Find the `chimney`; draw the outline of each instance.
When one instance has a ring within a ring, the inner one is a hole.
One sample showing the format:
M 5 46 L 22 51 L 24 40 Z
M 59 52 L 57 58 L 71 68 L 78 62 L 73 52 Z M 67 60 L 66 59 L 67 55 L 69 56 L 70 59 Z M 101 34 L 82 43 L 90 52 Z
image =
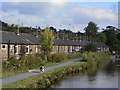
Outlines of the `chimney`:
M 63 36 L 63 41 L 64 39 L 64 33 L 62 34 Z
M 69 34 L 67 34 L 67 40 L 69 40 Z
M 38 30 L 36 28 L 36 36 L 38 39 Z
M 56 34 L 57 40 L 59 37 L 59 32 L 57 32 L 57 36 Z
M 77 40 L 78 34 L 76 34 L 76 42 Z
M 16 27 L 18 27 L 17 30 L 17 35 L 19 35 L 19 26 Z
M 32 27 L 30 27 L 30 30 L 32 30 Z
M 80 38 L 80 43 L 82 40 L 81 39 L 81 35 Z
M 74 33 L 72 36 L 73 42 L 74 40 Z

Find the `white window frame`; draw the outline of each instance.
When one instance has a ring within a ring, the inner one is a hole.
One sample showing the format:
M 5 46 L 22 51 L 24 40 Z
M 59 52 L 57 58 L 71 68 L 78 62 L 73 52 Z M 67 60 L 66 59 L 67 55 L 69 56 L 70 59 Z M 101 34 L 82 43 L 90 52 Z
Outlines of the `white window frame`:
M 18 45 L 15 45 L 15 48 L 17 48 L 17 52 L 14 54 L 18 54 Z
M 60 46 L 58 46 L 58 53 L 60 53 Z
M 68 48 L 66 47 L 68 46 L 64 46 L 64 50 L 66 54 Z
M 6 44 L 2 44 L 1 47 L 4 51 L 6 48 Z M 3 48 L 3 45 L 5 45 L 5 48 Z
M 28 48 L 28 52 L 25 53 L 28 54 L 29 54 L 29 45 L 25 46 Z
M 38 51 L 38 47 L 36 47 L 36 54 Z
M 70 52 L 72 52 L 72 46 L 70 46 Z
M 12 50 L 12 45 L 10 45 L 10 49 Z

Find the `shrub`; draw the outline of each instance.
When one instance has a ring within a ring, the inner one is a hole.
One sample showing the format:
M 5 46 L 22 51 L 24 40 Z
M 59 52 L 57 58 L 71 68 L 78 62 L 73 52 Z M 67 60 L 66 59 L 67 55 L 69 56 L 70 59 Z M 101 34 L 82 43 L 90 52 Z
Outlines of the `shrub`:
M 53 56 L 54 55 L 51 54 L 47 55 L 47 61 L 53 62 Z
M 94 52 L 97 51 L 97 46 L 91 43 L 89 45 L 88 43 L 85 47 L 85 50 L 89 52 L 90 51 Z
M 71 53 L 67 55 L 68 60 L 69 59 L 74 58 L 78 58 L 82 57 L 82 53 Z
M 2 64 L 3 68 L 2 69 L 3 71 L 14 70 L 14 71 L 20 69 L 24 70 L 36 68 L 42 66 L 43 64 L 41 57 L 39 57 L 35 56 L 37 57 L 30 55 L 26 56 L 22 56 L 18 61 L 15 57 L 10 58 L 8 61 L 4 61 L 2 62 L 3 66 Z
M 53 62 L 59 62 L 64 60 L 68 57 L 67 56 L 66 54 L 58 53 L 57 54 L 53 54 Z
M 64 60 L 67 59 L 67 55 L 65 54 L 59 53 L 55 53 L 57 54 L 47 55 L 47 60 L 53 62 L 59 62 Z

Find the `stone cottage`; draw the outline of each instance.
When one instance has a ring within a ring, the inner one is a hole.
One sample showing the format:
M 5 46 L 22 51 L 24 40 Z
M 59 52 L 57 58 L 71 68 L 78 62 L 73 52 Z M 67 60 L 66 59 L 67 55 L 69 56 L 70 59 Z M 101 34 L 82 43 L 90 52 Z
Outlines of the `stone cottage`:
M 11 57 L 14 56 L 16 56 L 18 58 L 23 55 L 36 55 L 34 54 L 39 53 L 41 52 L 39 46 L 40 48 L 39 38 L 33 34 L 31 33 L 32 34 L 20 33 L 16 33 L 12 32 L 0 31 L 0 36 L 2 39 L 0 42 L 0 53 L 1 51 L 0 58 L 1 56 L 2 60 L 6 60 Z M 83 40 L 80 35 L 80 37 L 76 35 L 71 37 L 64 35 L 66 34 L 58 34 L 60 33 L 55 34 L 55 36 L 53 46 L 53 52 L 52 50 L 51 54 L 60 53 L 66 53 L 79 52 L 83 47 L 84 49 L 84 46 L 90 43 L 92 43 L 96 45 L 97 45 L 98 49 L 98 51 L 109 51 L 109 47 L 103 43 L 101 42 L 95 42 L 94 40 L 94 42 L 87 40 Z

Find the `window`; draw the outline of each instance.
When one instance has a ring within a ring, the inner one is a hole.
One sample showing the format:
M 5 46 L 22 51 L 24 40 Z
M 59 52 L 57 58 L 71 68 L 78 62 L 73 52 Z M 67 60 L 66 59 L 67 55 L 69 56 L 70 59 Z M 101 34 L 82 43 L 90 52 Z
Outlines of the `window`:
M 12 45 L 10 45 L 10 49 L 12 49 Z
M 14 49 L 14 53 L 17 54 L 18 54 L 18 45 L 15 45 Z
M 26 49 L 26 54 L 29 54 L 29 46 L 27 44 Z
M 67 52 L 67 46 L 65 46 L 64 49 L 65 52 Z
M 80 43 L 82 41 L 80 38 Z
M 58 46 L 58 52 L 60 52 L 60 46 Z
M 2 44 L 2 49 L 6 49 L 6 45 L 4 44 Z
M 36 46 L 36 52 L 38 52 L 38 48 Z
M 70 46 L 70 52 L 72 52 L 72 46 Z

